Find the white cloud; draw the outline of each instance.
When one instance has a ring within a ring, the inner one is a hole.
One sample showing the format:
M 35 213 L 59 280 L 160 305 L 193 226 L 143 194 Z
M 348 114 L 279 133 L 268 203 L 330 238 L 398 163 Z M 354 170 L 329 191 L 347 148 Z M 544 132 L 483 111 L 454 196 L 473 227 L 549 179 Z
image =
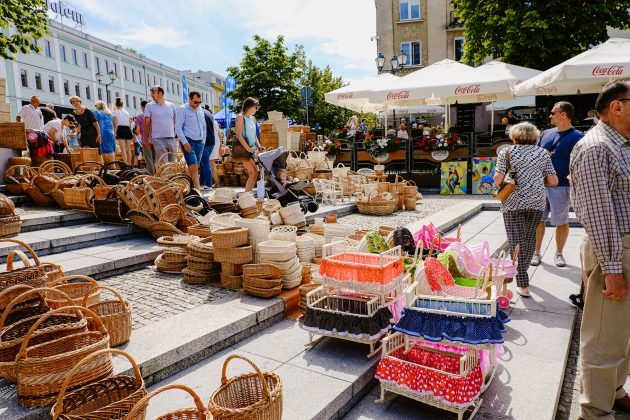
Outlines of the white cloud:
M 163 46 L 169 48 L 177 48 L 192 44 L 185 33 L 174 28 L 168 27 L 151 27 L 146 24 L 142 23 L 132 30 L 124 32 L 112 32 L 97 34 L 94 35 L 101 37 L 111 43 L 126 46 L 137 46 L 142 47 L 155 45 L 156 46 Z
M 357 64 L 349 63 L 347 64 L 343 65 L 344 69 L 354 70 L 358 68 Z

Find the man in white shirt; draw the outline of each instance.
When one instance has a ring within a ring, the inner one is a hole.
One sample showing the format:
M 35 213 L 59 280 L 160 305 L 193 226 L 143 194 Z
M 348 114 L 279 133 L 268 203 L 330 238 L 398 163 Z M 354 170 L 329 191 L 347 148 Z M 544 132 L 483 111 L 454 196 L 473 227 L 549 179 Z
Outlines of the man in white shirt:
M 16 120 L 18 122 L 24 122 L 26 129 L 38 130 L 42 130 L 44 125 L 44 121 L 43 116 L 41 112 L 38 108 L 40 104 L 40 99 L 36 96 L 32 96 L 29 104 L 23 106 L 18 113 Z
M 144 115 L 145 115 L 144 136 L 151 139 L 155 152 L 156 157 L 155 164 L 161 163 L 162 156 L 168 152 L 167 161 L 172 162 L 176 161 L 177 144 L 175 137 L 175 120 L 176 108 L 172 103 L 164 100 L 164 91 L 161 86 L 157 85 L 152 87 L 150 91 L 153 102 L 146 104 Z

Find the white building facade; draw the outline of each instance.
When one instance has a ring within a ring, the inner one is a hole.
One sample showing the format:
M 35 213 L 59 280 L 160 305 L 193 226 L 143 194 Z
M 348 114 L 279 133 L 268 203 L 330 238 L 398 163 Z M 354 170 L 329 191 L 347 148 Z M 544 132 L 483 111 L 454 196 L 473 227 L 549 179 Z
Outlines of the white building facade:
M 7 78 L 7 100 L 10 104 L 12 119 L 14 119 L 20 107 L 29 101 L 31 96 L 37 95 L 43 104 L 52 103 L 57 111 L 65 114 L 72 110 L 68 98 L 75 95 L 81 97 L 84 105 L 93 109 L 95 101 L 102 100 L 110 104 L 119 96 L 132 116 L 141 113 L 140 103 L 144 99 L 151 101 L 149 89 L 154 85 L 163 86 L 165 93 L 165 99 L 176 104 L 182 104 L 184 95 L 182 82 L 184 78 L 189 91 L 194 90 L 201 92 L 203 102 L 215 110 L 218 106 L 217 88 L 225 84 L 225 78 L 213 72 L 200 72 L 214 75 L 212 79 L 196 77 L 188 72 L 178 70 L 150 59 L 133 51 L 107 42 L 49 18 L 49 34 L 38 41 L 41 51 L 28 54 L 18 54 L 13 61 L 0 58 L 0 78 Z M 110 71 L 117 76 L 107 88 L 104 83 L 111 83 Z M 102 84 L 97 81 L 96 73 L 103 75 Z

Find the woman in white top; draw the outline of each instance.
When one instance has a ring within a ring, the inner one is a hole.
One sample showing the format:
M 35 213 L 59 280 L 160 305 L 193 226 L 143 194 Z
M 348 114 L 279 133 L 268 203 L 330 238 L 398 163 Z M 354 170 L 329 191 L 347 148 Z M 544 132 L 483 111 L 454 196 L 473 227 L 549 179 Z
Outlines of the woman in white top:
M 54 143 L 58 154 L 59 153 L 69 153 L 70 151 L 67 141 L 64 135 L 63 127 L 68 127 L 72 124 L 77 124 L 75 119 L 72 115 L 68 115 L 63 118 L 64 119 L 54 118 L 44 125 L 43 130 L 49 137 Z
M 408 140 L 409 138 L 407 130 L 407 127 L 405 123 L 401 123 L 397 132 L 396 137 L 402 139 Z
M 115 109 L 112 114 L 113 116 L 113 121 L 115 137 L 119 144 L 122 157 L 122 159 L 126 164 L 131 165 L 132 163 L 134 153 L 133 149 L 134 145 L 133 141 L 134 137 L 130 127 L 131 118 L 129 113 L 124 108 L 123 100 L 119 97 L 115 99 Z

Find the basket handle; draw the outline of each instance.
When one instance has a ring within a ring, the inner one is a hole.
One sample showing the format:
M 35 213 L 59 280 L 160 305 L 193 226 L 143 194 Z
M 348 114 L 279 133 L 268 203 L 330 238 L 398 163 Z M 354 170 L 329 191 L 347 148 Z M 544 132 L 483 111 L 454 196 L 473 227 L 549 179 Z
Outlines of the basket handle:
M 117 299 L 119 299 L 120 303 L 127 308 L 129 308 L 129 304 L 116 289 L 113 288 L 108 286 L 98 285 L 88 290 L 82 303 L 83 307 L 87 307 L 88 299 L 92 293 L 92 292 L 96 292 L 99 289 L 108 291 L 115 295 Z
M 108 335 L 108 332 L 99 316 L 92 311 L 84 307 L 73 305 L 71 306 L 67 306 L 52 310 L 42 315 L 29 330 L 24 337 L 20 347 L 20 349 L 15 358 L 16 361 L 21 360 L 25 358 L 29 342 L 37 328 L 45 321 L 53 315 L 74 310 L 86 317 L 91 318 L 91 320 L 95 321 L 98 327 L 98 331 L 104 335 Z M 38 290 L 43 290 L 43 288 Z
M 232 354 L 225 360 L 223 365 L 221 381 L 222 385 L 226 384 L 228 380 L 226 375 L 227 371 L 227 367 L 230 361 L 234 359 L 241 359 L 248 363 L 254 369 L 262 384 L 262 398 L 270 398 L 270 393 L 268 388 L 267 383 L 262 373 L 258 367 L 253 361 L 246 357 L 241 355 L 236 354 Z
M 16 284 L 5 289 L 0 292 L 0 307 L 3 312 L 4 310 L 4 303 L 8 301 L 7 306 L 14 298 L 27 291 L 34 289 L 33 287 L 25 284 Z M 41 303 L 45 303 L 45 300 L 42 295 Z M 13 295 L 15 297 L 9 297 Z
M 462 227 L 461 222 L 458 226 L 456 234 L 456 238 L 461 240 L 461 229 Z
M 74 174 L 77 175 L 79 171 L 79 168 L 86 165 L 97 165 L 101 167 L 102 170 L 103 165 L 98 162 L 92 161 L 86 161 L 81 163 L 74 169 Z M 100 173 L 100 170 L 99 171 Z
M 196 392 L 187 386 L 180 384 L 171 384 L 159 388 L 146 395 L 137 402 L 128 413 L 125 418 L 131 420 L 135 420 L 135 417 L 139 415 L 147 407 L 149 400 L 159 394 L 169 390 L 176 389 L 187 392 L 193 399 L 198 412 L 204 415 L 204 418 L 209 418 L 205 415 L 206 411 L 206 407 Z
M 7 257 L 6 266 L 7 271 L 9 272 L 14 270 L 13 265 L 14 256 L 18 256 L 22 262 L 24 266 L 24 268 L 28 268 L 31 266 L 30 262 L 28 258 L 24 252 L 20 250 L 13 250 L 8 253 Z
M 72 174 L 72 171 L 68 165 L 61 161 L 57 160 L 51 160 L 43 162 L 39 167 L 37 172 L 40 174 L 54 174 L 56 169 L 58 169 L 62 172 L 67 176 Z
M 68 373 L 61 387 L 51 414 L 52 416 L 52 420 L 56 420 L 61 415 L 63 408 L 63 399 L 71 380 L 81 366 L 94 359 L 100 356 L 108 354 L 115 354 L 125 358 L 131 363 L 136 380 L 144 386 L 144 382 L 140 372 L 140 370 L 136 362 L 129 353 L 116 349 L 107 348 L 95 352 L 88 355 L 78 362 Z
M 90 277 L 82 275 L 74 274 L 76 275 L 71 275 L 62 277 L 56 280 L 49 282 L 48 287 L 54 287 L 59 285 L 68 284 L 68 280 L 80 280 L 84 282 L 89 283 L 94 287 L 98 287 L 99 285 L 97 281 Z
M 514 255 L 513 253 L 512 261 L 513 263 L 516 262 L 517 259 L 520 251 L 520 244 L 516 244 L 518 245 L 515 247 Z
M 156 163 L 156 169 L 167 163 L 178 163 L 177 160 L 177 154 L 172 152 L 167 152 L 163 154 L 162 154 Z M 171 162 L 167 160 L 165 161 L 164 162 L 164 158 L 169 156 L 170 155 L 176 156 L 175 157 L 175 162 Z
M 92 174 L 86 174 L 81 177 L 79 183 L 81 187 L 89 187 L 87 183 L 88 180 L 93 180 L 97 182 L 100 186 L 105 186 L 105 184 L 103 180 L 99 176 Z
M 0 239 L 0 243 L 3 242 L 10 242 L 15 243 L 26 249 L 33 258 L 34 262 L 36 266 L 41 266 L 41 262 L 38 257 L 34 250 L 28 245 L 24 242 L 17 239 Z
M 21 302 L 25 300 L 25 297 L 35 294 L 38 294 L 39 297 L 45 301 L 46 292 L 51 292 L 56 294 L 67 301 L 71 305 L 75 304 L 74 303 L 69 296 L 65 293 L 63 291 L 47 287 L 41 288 L 32 288 L 28 290 L 14 298 L 4 310 L 0 319 L 0 330 L 4 327 L 7 318 L 14 306 Z

